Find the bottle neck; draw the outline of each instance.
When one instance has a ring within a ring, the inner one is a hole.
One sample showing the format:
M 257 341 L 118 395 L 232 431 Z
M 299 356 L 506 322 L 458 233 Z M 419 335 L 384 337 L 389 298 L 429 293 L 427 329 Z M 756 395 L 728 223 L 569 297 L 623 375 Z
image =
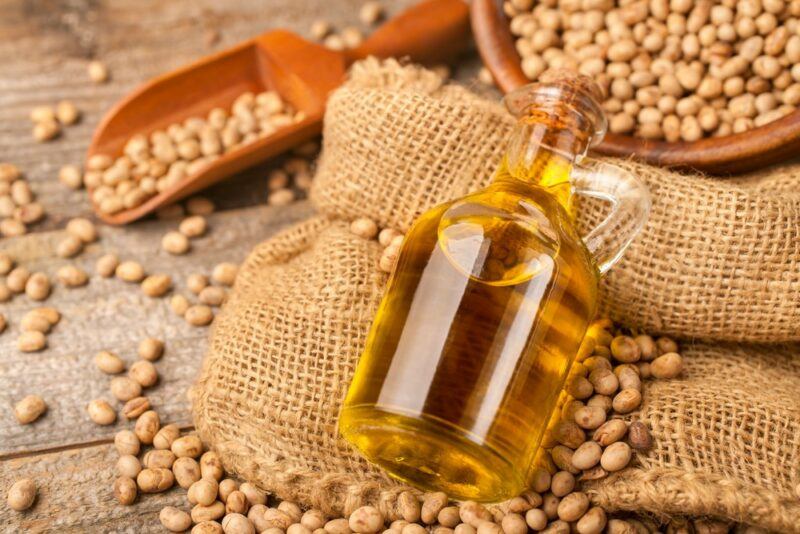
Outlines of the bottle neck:
M 542 120 L 530 116 L 520 119 L 511 137 L 509 145 L 499 171 L 495 177 L 495 181 L 513 180 L 520 181 L 547 189 L 569 213 L 572 213 L 572 192 L 570 184 L 570 174 L 574 165 L 581 159 L 588 149 L 589 139 L 580 132 L 549 120 Z

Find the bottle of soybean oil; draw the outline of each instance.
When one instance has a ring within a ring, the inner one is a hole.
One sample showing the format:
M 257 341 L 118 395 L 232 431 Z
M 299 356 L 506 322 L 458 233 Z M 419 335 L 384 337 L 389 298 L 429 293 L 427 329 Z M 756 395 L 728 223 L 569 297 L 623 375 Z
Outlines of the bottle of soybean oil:
M 453 498 L 496 503 L 526 490 L 535 457 L 574 358 L 596 310 L 599 277 L 615 263 L 646 220 L 650 205 L 647 189 L 626 171 L 606 164 L 578 165 L 588 149 L 603 138 L 606 128 L 598 87 L 588 77 L 557 71 L 545 82 L 526 86 L 506 96 L 505 104 L 519 118 L 504 158 L 487 188 L 434 208 L 420 217 L 408 232 L 339 418 L 340 433 L 365 456 L 395 477 L 422 489 L 443 491 Z M 572 211 L 575 194 L 610 202 L 607 217 L 583 237 L 576 228 Z

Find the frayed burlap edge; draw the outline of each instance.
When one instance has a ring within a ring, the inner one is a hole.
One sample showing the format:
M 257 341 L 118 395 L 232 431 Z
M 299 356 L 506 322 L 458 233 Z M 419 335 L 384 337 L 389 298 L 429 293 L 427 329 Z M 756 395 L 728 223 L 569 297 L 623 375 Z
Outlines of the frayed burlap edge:
M 796 499 L 783 499 L 768 491 L 759 491 L 730 479 L 711 474 L 689 473 L 677 468 L 629 468 L 617 474 L 613 475 L 599 483 L 584 486 L 592 501 L 608 511 L 628 511 L 652 515 L 660 520 L 667 520 L 671 515 L 693 517 L 718 517 L 724 508 L 726 518 L 742 523 L 758 525 L 782 533 L 800 533 L 800 526 L 795 521 L 800 515 L 800 502 Z

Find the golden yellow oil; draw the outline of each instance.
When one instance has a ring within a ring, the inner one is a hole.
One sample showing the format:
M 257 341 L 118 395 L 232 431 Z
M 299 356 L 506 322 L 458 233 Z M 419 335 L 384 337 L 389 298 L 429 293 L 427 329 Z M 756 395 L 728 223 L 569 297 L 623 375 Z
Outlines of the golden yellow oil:
M 515 496 L 526 488 L 532 464 L 572 362 L 595 311 L 598 274 L 572 222 L 569 210 L 568 161 L 550 153 L 515 179 L 503 165 L 489 188 L 435 208 L 420 217 L 407 235 L 339 418 L 340 431 L 365 457 L 387 470 L 391 475 L 423 489 L 444 491 L 454 498 L 494 502 Z

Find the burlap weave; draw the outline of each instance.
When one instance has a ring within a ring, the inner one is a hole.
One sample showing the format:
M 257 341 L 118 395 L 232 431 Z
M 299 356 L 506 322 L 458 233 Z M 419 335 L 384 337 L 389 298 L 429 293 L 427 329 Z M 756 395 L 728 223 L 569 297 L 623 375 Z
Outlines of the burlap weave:
M 257 246 L 243 266 L 230 299 L 214 325 L 210 349 L 193 395 L 195 422 L 202 437 L 218 449 L 227 468 L 279 495 L 333 513 L 346 513 L 367 502 L 377 504 L 392 518 L 398 486 L 351 451 L 336 434 L 336 418 L 386 280 L 376 267 L 380 246 L 349 234 L 346 221 L 359 216 L 373 217 L 383 227 L 407 229 L 414 217 L 436 203 L 474 189 L 489 180 L 513 121 L 496 105 L 478 99 L 462 88 L 444 86 L 434 73 L 395 64 L 367 61 L 356 66 L 349 82 L 329 99 L 323 149 L 311 199 L 321 214 Z M 603 283 L 604 305 L 614 319 L 634 327 L 699 340 L 684 343 L 687 368 L 684 379 L 649 383 L 638 417 L 651 427 L 656 447 L 637 459 L 636 466 L 592 486 L 592 498 L 610 509 L 636 510 L 664 515 L 719 516 L 784 532 L 800 532 L 800 500 L 793 492 L 800 479 L 800 346 L 788 342 L 800 340 L 800 165 L 789 165 L 728 181 L 678 174 L 634 163 L 616 161 L 647 181 L 654 196 L 653 213 L 644 233 Z M 582 223 L 589 225 L 601 215 L 602 207 L 584 206 Z M 784 342 L 780 345 L 736 345 L 730 341 Z

